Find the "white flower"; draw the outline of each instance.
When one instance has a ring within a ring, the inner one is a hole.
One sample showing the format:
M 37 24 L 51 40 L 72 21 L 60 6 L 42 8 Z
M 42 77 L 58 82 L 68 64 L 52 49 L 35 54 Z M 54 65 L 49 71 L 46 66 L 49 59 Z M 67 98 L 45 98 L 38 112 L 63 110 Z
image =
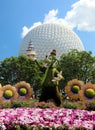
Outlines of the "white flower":
M 57 75 L 57 77 L 55 77 L 51 80 L 54 82 L 57 82 L 61 80 L 62 79 L 64 79 L 62 75 L 62 71 L 60 71 Z

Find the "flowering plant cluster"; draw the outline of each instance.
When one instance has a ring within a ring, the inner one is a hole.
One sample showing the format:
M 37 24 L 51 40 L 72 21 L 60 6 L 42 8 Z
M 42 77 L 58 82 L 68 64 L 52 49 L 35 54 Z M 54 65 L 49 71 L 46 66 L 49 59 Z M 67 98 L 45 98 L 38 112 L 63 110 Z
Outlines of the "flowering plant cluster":
M 54 108 L 49 108 L 45 109 L 37 108 L 17 108 L 15 109 L 1 109 L 0 112 L 0 128 L 1 130 L 16 129 L 18 127 L 25 129 L 23 128 L 30 127 L 28 128 L 35 130 L 37 126 L 38 127 L 41 129 L 42 129 L 46 128 L 51 130 L 58 129 L 58 128 L 66 130 L 66 129 L 70 130 L 74 129 L 89 130 L 94 130 L 95 128 L 95 111 L 92 111 L 90 112 L 86 110 L 78 110 L 72 109 L 60 108 L 62 109 Z
M 72 79 L 74 80 L 71 80 L 68 82 L 66 88 L 65 86 L 65 90 L 66 92 L 68 97 L 74 100 L 80 100 L 84 102 L 91 102 L 95 100 L 95 84 L 89 83 L 84 84 L 82 81 L 76 79 Z
M 30 99 L 32 94 L 32 89 L 29 83 L 24 82 L 26 81 L 23 81 L 19 82 L 13 86 L 12 86 L 9 84 L 4 86 L 0 85 L 0 101 L 4 102 L 5 100 L 8 101 L 12 101 L 18 99 L 23 99 L 21 100 L 26 99 Z

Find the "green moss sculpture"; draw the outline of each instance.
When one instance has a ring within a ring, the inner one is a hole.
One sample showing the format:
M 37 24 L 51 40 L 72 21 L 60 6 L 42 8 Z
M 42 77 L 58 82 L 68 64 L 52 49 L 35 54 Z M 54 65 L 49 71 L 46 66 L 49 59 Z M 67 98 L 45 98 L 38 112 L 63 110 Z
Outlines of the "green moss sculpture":
M 47 102 L 49 99 L 53 99 L 53 100 L 57 106 L 60 106 L 61 102 L 61 98 L 60 93 L 58 89 L 59 82 L 63 77 L 61 73 L 61 72 L 58 71 L 55 66 L 56 60 L 57 62 L 56 55 L 56 50 L 53 50 L 48 58 L 47 56 L 45 60 L 45 65 L 47 66 L 46 69 L 42 82 L 42 90 L 41 95 L 39 100 L 40 102 L 43 101 Z

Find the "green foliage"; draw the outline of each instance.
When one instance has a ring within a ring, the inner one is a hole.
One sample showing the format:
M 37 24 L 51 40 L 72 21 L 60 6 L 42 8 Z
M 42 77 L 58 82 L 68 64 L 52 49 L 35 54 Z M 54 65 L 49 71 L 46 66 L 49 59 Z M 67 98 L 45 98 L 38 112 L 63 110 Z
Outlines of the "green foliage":
M 11 108 L 11 102 L 7 102 L 0 104 L 3 109 L 6 108 Z
M 85 96 L 88 98 L 93 98 L 95 95 L 95 91 L 94 90 L 89 88 L 89 90 L 88 88 L 85 92 Z
M 67 103 L 63 104 L 63 107 L 66 108 L 73 109 L 77 109 L 77 105 L 72 103 Z
M 16 130 L 21 130 L 20 126 L 18 125 L 16 125 Z
M 91 82 L 95 83 L 95 64 L 94 66 L 95 62 L 95 57 L 93 57 L 91 52 L 82 51 L 80 52 L 76 50 L 73 50 L 67 54 L 62 55 L 61 60 L 60 58 L 58 69 L 59 67 L 60 71 L 61 69 L 64 76 L 64 81 L 61 81 L 61 85 L 60 83 L 61 88 L 65 87 L 68 81 L 72 80 L 73 79 L 78 79 L 84 82 L 84 83 Z
M 26 100 L 12 100 L 11 102 L 9 101 L 0 102 L 0 107 L 1 109 L 8 108 L 13 108 L 24 107 L 33 108 L 38 106 L 35 104 L 39 104 L 38 101 L 39 100 L 33 99 L 29 100 L 28 101 Z M 48 106 L 53 107 L 54 107 L 54 104 L 50 103 L 48 103 Z
M 15 128 L 17 130 L 31 130 L 31 127 L 29 126 L 24 126 L 16 125 Z
M 21 102 L 19 101 L 13 101 L 11 105 L 13 107 L 11 108 L 16 108 L 21 107 Z
M 11 106 L 12 108 L 25 107 L 32 107 L 32 104 L 31 106 L 32 102 L 31 101 L 27 101 L 27 100 L 24 101 L 20 100 L 14 100 L 16 101 L 12 101 Z
M 39 99 L 40 102 L 45 101 L 46 103 L 49 99 L 53 99 L 56 105 L 59 106 L 60 106 L 61 102 L 61 98 L 60 93 L 58 88 L 59 82 L 59 80 L 62 80 L 58 78 L 61 77 L 62 77 L 60 72 L 60 76 L 58 77 L 59 72 L 56 68 L 56 61 L 57 63 L 56 55 L 51 53 L 49 57 L 46 58 L 49 62 L 43 64 L 46 64 L 47 68 L 46 66 L 46 70 L 44 76 L 42 80 L 42 84 L 41 82 L 42 88 L 41 95 Z M 52 52 L 56 52 L 54 49 Z
M 58 89 L 58 86 L 53 87 L 49 86 L 45 87 L 43 87 L 42 92 L 40 98 L 39 102 L 40 100 L 40 102 L 45 101 L 46 103 L 49 99 L 53 99 L 54 101 L 57 106 L 60 106 L 62 100 L 61 97 L 60 93 Z
M 6 90 L 3 95 L 4 98 L 9 99 L 13 96 L 13 94 L 11 90 Z
M 40 87 L 41 89 L 41 87 L 40 83 L 41 85 L 42 74 L 40 70 L 39 69 L 39 68 L 35 62 L 25 56 L 19 56 L 17 57 L 13 57 L 7 58 L 2 61 L 1 60 L 0 67 L 0 83 L 3 85 L 9 84 L 13 85 L 20 81 L 25 81 L 31 84 L 35 93 L 36 93 L 36 92 Z
M 86 110 L 93 111 L 91 110 L 95 111 L 95 101 L 87 103 L 86 104 Z

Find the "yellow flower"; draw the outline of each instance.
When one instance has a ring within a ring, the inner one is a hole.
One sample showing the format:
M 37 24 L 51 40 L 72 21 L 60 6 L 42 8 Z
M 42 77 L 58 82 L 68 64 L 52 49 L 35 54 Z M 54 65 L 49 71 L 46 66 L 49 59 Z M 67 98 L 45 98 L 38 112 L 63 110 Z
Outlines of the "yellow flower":
M 75 79 L 71 80 L 68 82 L 66 88 L 65 86 L 65 90 L 66 92 L 68 97 L 75 100 L 79 99 L 79 92 L 82 88 L 83 86 L 83 82 L 79 80 Z
M 30 99 L 32 94 L 32 89 L 29 83 L 24 82 L 26 81 L 22 81 L 16 84 L 15 85 L 16 88 L 19 96 L 18 97 L 18 98 L 23 99 Z

